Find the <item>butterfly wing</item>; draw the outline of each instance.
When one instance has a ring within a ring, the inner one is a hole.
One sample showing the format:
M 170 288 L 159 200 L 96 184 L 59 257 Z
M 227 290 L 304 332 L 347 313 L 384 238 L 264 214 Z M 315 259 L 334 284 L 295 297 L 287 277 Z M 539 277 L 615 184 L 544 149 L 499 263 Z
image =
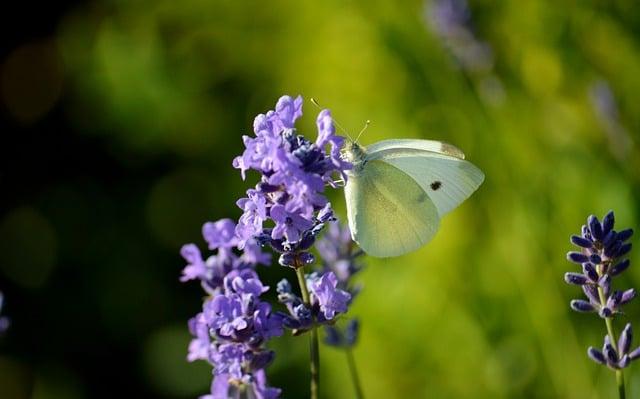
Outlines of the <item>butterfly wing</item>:
M 362 170 L 350 176 L 345 187 L 348 218 L 353 238 L 365 252 L 372 256 L 381 257 L 399 256 L 417 249 L 432 239 L 438 228 L 439 220 L 437 208 L 421 186 L 409 175 L 396 167 L 382 160 L 367 161 Z
M 464 153 L 456 147 L 450 144 L 438 141 L 417 139 L 392 139 L 390 140 L 384 140 L 373 144 L 367 147 L 367 153 L 372 154 L 379 152 L 389 150 L 420 150 L 447 155 L 461 159 L 465 159 Z
M 458 206 L 476 190 L 484 180 L 484 174 L 473 164 L 458 157 L 416 148 L 400 148 L 396 147 L 370 152 L 367 157 L 370 161 L 383 161 L 397 168 L 409 176 L 426 192 L 437 208 L 440 217 Z

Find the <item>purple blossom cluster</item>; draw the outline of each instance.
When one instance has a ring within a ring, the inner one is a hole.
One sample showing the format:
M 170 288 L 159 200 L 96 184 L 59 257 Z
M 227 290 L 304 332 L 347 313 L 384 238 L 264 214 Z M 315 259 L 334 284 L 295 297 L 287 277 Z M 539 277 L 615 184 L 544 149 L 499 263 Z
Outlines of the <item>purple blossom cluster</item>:
M 351 298 L 351 294 L 338 288 L 338 280 L 333 271 L 321 274 L 317 273 L 306 275 L 306 283 L 309 288 L 310 300 L 310 306 L 306 305 L 301 297 L 295 294 L 290 283 L 285 278 L 277 284 L 278 301 L 286 306 L 289 314 L 281 313 L 284 326 L 294 330 L 294 334 L 297 335 L 310 329 L 317 323 L 324 324 L 335 322 L 337 316 L 347 312 Z
M 344 139 L 336 134 L 329 109 L 321 111 L 317 118 L 318 137 L 313 143 L 297 133 L 294 127 L 295 122 L 302 114 L 302 97 L 283 96 L 278 100 L 275 110 L 256 116 L 254 123 L 255 137 L 242 136 L 245 147 L 243 154 L 234 159 L 233 166 L 241 170 L 243 180 L 247 170 L 252 169 L 261 173 L 261 179 L 256 187 L 247 191 L 247 196 L 236 203 L 244 211 L 236 228 L 236 235 L 241 245 L 245 241 L 260 236 L 264 243 L 269 243 L 278 253 L 291 252 L 297 244 L 302 252 L 312 245 L 309 235 L 319 230 L 317 225 L 331 219 L 331 207 L 323 193 L 326 185 L 334 185 L 334 175 L 343 173 L 351 166 L 340 158 L 340 152 Z M 274 223 L 273 227 L 263 228 L 268 219 Z
M 351 295 L 350 304 L 360 291 L 362 286 L 353 283 L 353 276 L 363 269 L 357 259 L 364 253 L 356 247 L 351 237 L 350 229 L 347 225 L 341 226 L 338 222 L 330 225 L 322 238 L 318 240 L 316 247 L 322 261 L 323 271 L 335 273 L 338 280 L 338 287 Z M 331 346 L 350 348 L 354 346 L 357 341 L 359 329 L 359 320 L 354 318 L 349 320 L 344 327 L 340 327 L 336 324 L 325 325 L 325 343 Z
M 283 96 L 278 101 L 275 110 L 256 116 L 254 123 L 255 137 L 243 136 L 245 151 L 233 160 L 233 167 L 240 169 L 243 180 L 248 170 L 260 172 L 260 182 L 236 203 L 243 212 L 237 222 L 227 219 L 205 223 L 201 232 L 213 254 L 204 259 L 196 244 L 185 244 L 180 252 L 187 262 L 180 281 L 199 280 L 208 295 L 201 312 L 189 321 L 189 329 L 194 338 L 189 345 L 188 361 L 205 360 L 214 366 L 211 393 L 203 398 L 211 399 L 238 397 L 242 391 L 257 399 L 278 398 L 281 390 L 267 387 L 264 368 L 273 361 L 274 353 L 266 348 L 267 340 L 282 334 L 284 326 L 302 332 L 312 328 L 317 323 L 334 322 L 337 316 L 346 312 L 352 297 L 350 293 L 340 288 L 340 277 L 331 270 L 306 275 L 306 282 L 310 295 L 308 307 L 285 280 L 277 285 L 279 297 L 290 313 L 272 312 L 271 305 L 260 298 L 269 288 L 262 284 L 255 269 L 257 265 L 269 265 L 272 257 L 261 249 L 266 246 L 278 253 L 280 265 L 298 269 L 315 262 L 310 251 L 326 223 L 335 221 L 331 207 L 324 194 L 325 185 L 335 186 L 334 177 L 346 178 L 345 171 L 352 166 L 339 157 L 344 138 L 336 135 L 329 110 L 322 110 L 317 118 L 318 136 L 314 143 L 295 132 L 294 123 L 302 114 L 302 97 Z
M 222 292 L 218 295 L 209 298 L 203 303 L 203 311 L 189 321 L 189 328 L 194 338 L 189 347 L 188 360 L 208 360 L 214 367 L 214 376 L 211 395 L 207 397 L 213 399 L 233 397 L 232 392 L 250 391 L 258 398 L 277 398 L 280 393 L 279 389 L 267 387 L 263 369 L 274 359 L 274 353 L 263 346 L 271 338 L 282 334 L 281 321 L 277 315 L 273 314 L 269 303 L 262 301 L 259 297 L 269 289 L 263 285 L 253 269 L 233 270 L 224 278 Z
M 570 242 L 579 247 L 581 251 L 572 251 L 567 254 L 567 259 L 572 262 L 581 265 L 582 273 L 570 272 L 565 274 L 565 281 L 570 284 L 581 286 L 587 300 L 575 299 L 570 302 L 571 309 L 580 312 L 595 312 L 609 323 L 612 318 L 622 313 L 621 308 L 635 298 L 637 292 L 632 288 L 622 291 L 612 289 L 612 279 L 626 270 L 630 265 L 629 259 L 624 259 L 631 249 L 632 244 L 627 242 L 633 234 L 633 230 L 629 229 L 618 231 L 614 230 L 615 217 L 613 211 L 609 211 L 601 221 L 594 215 L 589 216 L 586 224 L 582 226 L 581 235 L 573 235 Z M 625 368 L 633 360 L 640 356 L 640 350 L 635 350 L 629 354 L 632 336 L 631 324 L 627 324 L 617 343 L 611 332 L 605 337 L 603 351 L 590 347 L 588 351 L 588 356 L 598 363 L 605 364 L 614 369 Z

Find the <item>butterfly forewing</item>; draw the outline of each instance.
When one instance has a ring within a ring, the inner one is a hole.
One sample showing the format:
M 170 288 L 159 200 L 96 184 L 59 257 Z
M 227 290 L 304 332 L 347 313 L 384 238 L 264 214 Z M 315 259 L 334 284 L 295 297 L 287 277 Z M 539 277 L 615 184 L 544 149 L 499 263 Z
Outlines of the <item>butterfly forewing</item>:
M 456 157 L 417 149 L 389 149 L 369 153 L 369 159 L 382 161 L 394 166 L 412 178 L 429 196 L 437 208 L 440 217 L 457 207 L 473 193 L 484 180 L 484 174 L 474 165 L 469 162 Z

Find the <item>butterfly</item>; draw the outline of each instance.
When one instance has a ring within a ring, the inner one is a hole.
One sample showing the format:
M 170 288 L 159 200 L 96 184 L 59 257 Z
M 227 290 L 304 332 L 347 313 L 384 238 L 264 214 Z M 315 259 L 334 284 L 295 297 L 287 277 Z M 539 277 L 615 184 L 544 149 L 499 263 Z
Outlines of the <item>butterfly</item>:
M 348 221 L 353 240 L 368 254 L 375 257 L 395 257 L 414 251 L 430 241 L 436 234 L 441 217 L 458 206 L 474 192 L 484 181 L 484 173 L 465 159 L 463 152 L 452 145 L 436 141 L 412 139 L 383 140 L 365 148 L 350 139 L 343 148 L 343 157 L 354 166 L 347 173 L 347 179 L 344 191 L 346 200 Z

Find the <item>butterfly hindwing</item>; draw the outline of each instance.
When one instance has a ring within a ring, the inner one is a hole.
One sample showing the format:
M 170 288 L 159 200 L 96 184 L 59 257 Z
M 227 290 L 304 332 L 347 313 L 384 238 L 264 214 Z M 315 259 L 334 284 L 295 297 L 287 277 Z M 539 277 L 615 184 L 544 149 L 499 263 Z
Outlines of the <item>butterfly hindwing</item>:
M 381 160 L 372 160 L 367 162 L 363 170 L 348 179 L 345 190 L 349 222 L 354 239 L 364 251 L 373 256 L 382 257 L 398 256 L 413 251 L 431 240 L 437 231 L 439 220 L 437 208 L 425 191 L 413 178 L 393 165 Z

